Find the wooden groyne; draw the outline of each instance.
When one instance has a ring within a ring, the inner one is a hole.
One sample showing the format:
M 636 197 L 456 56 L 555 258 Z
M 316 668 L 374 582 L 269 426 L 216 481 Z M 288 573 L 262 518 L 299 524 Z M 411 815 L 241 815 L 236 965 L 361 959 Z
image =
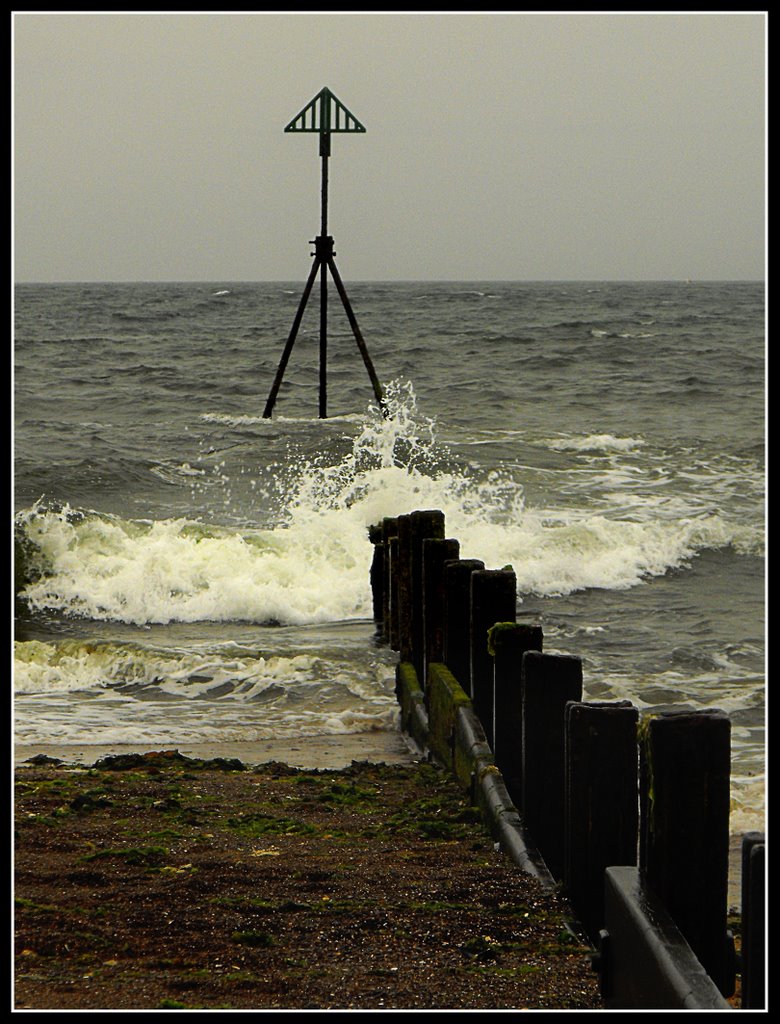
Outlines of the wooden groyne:
M 740 975 L 742 1008 L 764 1007 L 764 834 L 750 833 L 743 837 L 741 956 L 727 927 L 730 784 L 730 719 L 720 710 L 666 712 L 641 716 L 630 701 L 592 702 L 583 700 L 583 668 L 578 656 L 543 652 L 542 628 L 517 621 L 516 576 L 511 566 L 489 570 L 479 559 L 461 559 L 459 541 L 445 536 L 444 514 L 438 510 L 422 510 L 381 521 L 368 531 L 375 550 L 370 573 L 377 636 L 400 654 L 395 677 L 402 729 L 430 756 L 449 768 L 480 807 L 496 841 L 520 868 L 565 892 L 591 944 L 607 1009 L 728 1009 Z

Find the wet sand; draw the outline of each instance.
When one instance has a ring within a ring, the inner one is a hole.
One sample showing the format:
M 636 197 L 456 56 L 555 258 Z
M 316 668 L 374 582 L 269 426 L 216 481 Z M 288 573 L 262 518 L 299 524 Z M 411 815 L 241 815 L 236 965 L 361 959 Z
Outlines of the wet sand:
M 252 765 L 276 761 L 298 768 L 339 770 L 348 766 L 354 761 L 366 761 L 374 763 L 410 763 L 419 759 L 420 754 L 399 731 L 376 731 L 349 735 L 320 735 L 309 737 L 236 743 L 224 742 L 181 744 L 175 747 L 183 756 L 208 760 L 216 757 L 238 759 L 244 763 Z M 38 754 L 58 758 L 69 763 L 92 765 L 98 759 L 112 755 L 146 752 L 162 748 L 152 746 L 115 744 L 111 745 L 70 745 L 49 743 L 32 745 L 16 744 L 14 750 L 14 760 L 17 765 Z

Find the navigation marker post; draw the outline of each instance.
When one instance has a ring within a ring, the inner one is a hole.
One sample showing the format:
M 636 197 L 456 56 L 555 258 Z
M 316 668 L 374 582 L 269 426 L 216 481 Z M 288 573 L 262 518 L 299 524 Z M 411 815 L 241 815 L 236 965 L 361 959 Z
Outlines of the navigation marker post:
M 264 418 L 270 418 L 303 315 L 318 272 L 320 273 L 320 356 L 319 379 L 319 418 L 327 418 L 327 277 L 329 269 L 335 284 L 367 370 L 378 402 L 383 414 L 387 415 L 383 390 L 376 374 L 334 259 L 333 238 L 327 232 L 328 176 L 328 160 L 331 148 L 331 134 L 340 132 L 363 133 L 367 130 L 336 97 L 329 89 L 323 88 L 285 128 L 285 132 L 317 132 L 320 138 L 319 150 L 322 162 L 321 207 L 321 234 L 311 242 L 315 247 L 313 264 L 291 328 L 263 414 Z

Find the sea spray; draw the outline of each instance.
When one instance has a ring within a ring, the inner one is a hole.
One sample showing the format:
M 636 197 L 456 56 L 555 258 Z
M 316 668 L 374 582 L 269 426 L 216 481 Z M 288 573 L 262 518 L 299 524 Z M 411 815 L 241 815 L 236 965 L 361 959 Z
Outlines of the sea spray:
M 687 564 L 700 550 L 745 542 L 747 527 L 730 526 L 720 515 L 659 515 L 651 504 L 639 502 L 626 515 L 600 507 L 528 508 L 521 481 L 502 466 L 480 473 L 459 461 L 438 441 L 435 422 L 419 414 L 412 385 L 395 383 L 387 388 L 389 418 L 370 407 L 344 451 L 289 459 L 278 521 L 268 528 L 235 528 L 182 518 L 158 521 L 128 520 L 95 511 L 39 503 L 17 515 L 17 541 L 25 556 L 26 581 L 19 594 L 31 609 L 133 624 L 208 621 L 316 623 L 370 617 L 368 525 L 424 507 L 443 510 L 448 534 L 460 540 L 462 558 L 479 557 L 490 567 L 512 564 L 518 579 L 518 594 L 563 595 L 590 588 L 623 589 Z M 633 452 L 636 442 L 622 447 Z

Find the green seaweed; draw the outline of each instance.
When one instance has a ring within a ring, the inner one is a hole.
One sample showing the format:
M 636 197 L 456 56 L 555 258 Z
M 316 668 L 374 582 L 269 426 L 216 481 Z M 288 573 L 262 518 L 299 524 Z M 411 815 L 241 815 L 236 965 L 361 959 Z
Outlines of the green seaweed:
M 226 826 L 237 831 L 242 834 L 255 837 L 269 834 L 282 835 L 296 834 L 298 835 L 315 834 L 318 830 L 315 826 L 289 818 L 279 818 L 261 813 L 247 813 L 226 819 Z
M 496 653 L 495 642 L 499 633 L 507 631 L 513 631 L 518 628 L 516 622 L 497 622 L 487 630 L 487 650 L 490 655 L 494 657 Z
M 148 867 L 156 867 L 162 864 L 169 854 L 169 850 L 162 846 L 150 846 L 146 847 L 136 847 L 121 849 L 116 848 L 101 850 L 85 855 L 79 859 L 84 863 L 101 859 L 112 858 L 120 859 L 131 865 L 142 865 Z

